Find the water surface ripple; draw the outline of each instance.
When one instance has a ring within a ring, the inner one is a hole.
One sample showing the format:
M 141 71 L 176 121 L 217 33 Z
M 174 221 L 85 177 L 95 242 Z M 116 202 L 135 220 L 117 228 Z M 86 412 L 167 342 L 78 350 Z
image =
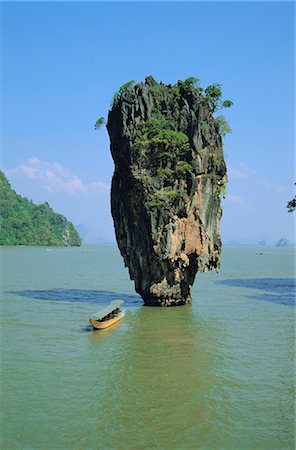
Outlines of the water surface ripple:
M 1 248 L 1 260 L 3 264 L 1 316 L 2 336 L 2 377 L 1 396 L 3 416 L 1 425 L 3 449 L 37 450 L 108 449 L 234 449 L 294 449 L 294 380 L 294 362 L 295 309 L 289 307 L 293 288 L 294 253 L 292 249 L 264 249 L 264 255 L 258 256 L 258 248 L 224 248 L 221 273 L 198 274 L 193 290 L 193 305 L 175 308 L 147 308 L 135 293 L 116 247 L 106 245 L 76 249 Z M 94 332 L 88 327 L 88 317 L 115 297 L 125 299 L 127 317 L 111 329 Z M 265 296 L 276 297 L 276 302 Z

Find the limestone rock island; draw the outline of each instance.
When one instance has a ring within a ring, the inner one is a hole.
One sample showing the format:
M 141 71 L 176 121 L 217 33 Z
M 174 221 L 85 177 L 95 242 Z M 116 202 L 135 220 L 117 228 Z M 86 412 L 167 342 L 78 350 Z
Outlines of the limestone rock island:
M 108 118 L 107 127 L 111 144 L 111 151 L 115 166 L 111 192 L 111 206 L 118 245 L 136 290 L 142 297 L 146 305 L 163 306 L 175 306 L 191 302 L 191 290 L 197 271 L 204 271 L 214 268 L 218 271 L 221 248 L 220 230 L 221 197 L 224 193 L 227 177 L 221 137 L 228 125 L 222 115 L 215 119 L 212 114 L 219 106 L 228 107 L 233 103 L 227 100 L 222 103 L 220 85 L 215 84 L 204 90 L 198 86 L 198 79 L 190 78 L 173 85 L 158 84 L 150 75 L 143 83 L 130 82 L 123 85 L 115 96 Z

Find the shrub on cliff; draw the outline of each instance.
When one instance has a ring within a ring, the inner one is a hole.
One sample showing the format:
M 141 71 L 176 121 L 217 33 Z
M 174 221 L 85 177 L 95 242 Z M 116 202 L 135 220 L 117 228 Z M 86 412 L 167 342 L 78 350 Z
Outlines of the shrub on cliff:
M 134 150 L 141 156 L 160 163 L 164 162 L 168 158 L 172 159 L 182 155 L 188 151 L 189 147 L 189 140 L 187 136 L 180 131 L 175 131 L 176 126 L 173 121 L 172 121 L 162 115 L 156 118 L 154 117 L 146 121 L 142 121 L 137 124 L 132 137 Z
M 102 117 L 100 117 L 95 123 L 94 128 L 95 130 L 99 130 L 105 123 L 105 119 Z
M 112 104 L 116 103 L 119 99 L 121 95 L 129 89 L 133 87 L 135 83 L 135 81 L 134 80 L 130 80 L 122 85 L 119 89 L 114 95 Z
M 220 115 L 216 117 L 215 120 L 218 126 L 219 131 L 222 137 L 224 137 L 228 134 L 232 132 L 231 127 L 230 129 L 227 119 L 222 115 Z
M 152 118 L 146 121 L 142 121 L 138 123 L 132 136 L 133 144 L 133 149 L 135 153 L 135 158 L 143 168 L 149 169 L 152 177 L 158 177 L 164 180 L 170 180 L 174 174 L 183 175 L 188 171 L 192 170 L 192 166 L 185 161 L 187 152 L 190 150 L 189 139 L 187 135 L 180 131 L 176 131 L 177 126 L 174 121 L 163 116 L 164 115 L 160 115 L 156 118 Z
M 213 112 L 223 108 L 228 108 L 232 106 L 233 102 L 229 100 L 226 100 L 222 101 L 222 91 L 221 89 L 222 85 L 218 83 L 214 83 L 213 85 L 208 86 L 205 90 L 205 98 Z

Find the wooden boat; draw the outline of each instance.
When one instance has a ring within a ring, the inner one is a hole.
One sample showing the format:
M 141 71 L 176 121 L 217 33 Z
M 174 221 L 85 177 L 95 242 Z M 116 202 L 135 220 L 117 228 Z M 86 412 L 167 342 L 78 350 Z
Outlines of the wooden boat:
M 110 305 L 97 312 L 94 316 L 89 319 L 90 324 L 92 325 L 94 329 L 105 329 L 113 325 L 122 319 L 125 315 L 125 310 L 119 307 L 123 304 L 123 300 L 114 300 Z

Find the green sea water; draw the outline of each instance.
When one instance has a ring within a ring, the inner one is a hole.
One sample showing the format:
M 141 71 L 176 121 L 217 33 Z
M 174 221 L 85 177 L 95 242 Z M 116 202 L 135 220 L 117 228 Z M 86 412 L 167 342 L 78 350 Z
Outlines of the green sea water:
M 294 249 L 242 247 L 224 247 L 220 273 L 198 274 L 194 285 L 192 306 L 173 308 L 146 308 L 135 292 L 117 248 L 111 245 L 67 249 L 23 248 L 2 248 L 1 359 L 1 449 L 67 450 L 106 449 L 277 449 L 295 449 L 295 415 L 294 376 L 295 364 Z M 126 318 L 112 328 L 104 331 L 90 331 L 88 317 L 115 298 L 124 298 L 127 312 Z

